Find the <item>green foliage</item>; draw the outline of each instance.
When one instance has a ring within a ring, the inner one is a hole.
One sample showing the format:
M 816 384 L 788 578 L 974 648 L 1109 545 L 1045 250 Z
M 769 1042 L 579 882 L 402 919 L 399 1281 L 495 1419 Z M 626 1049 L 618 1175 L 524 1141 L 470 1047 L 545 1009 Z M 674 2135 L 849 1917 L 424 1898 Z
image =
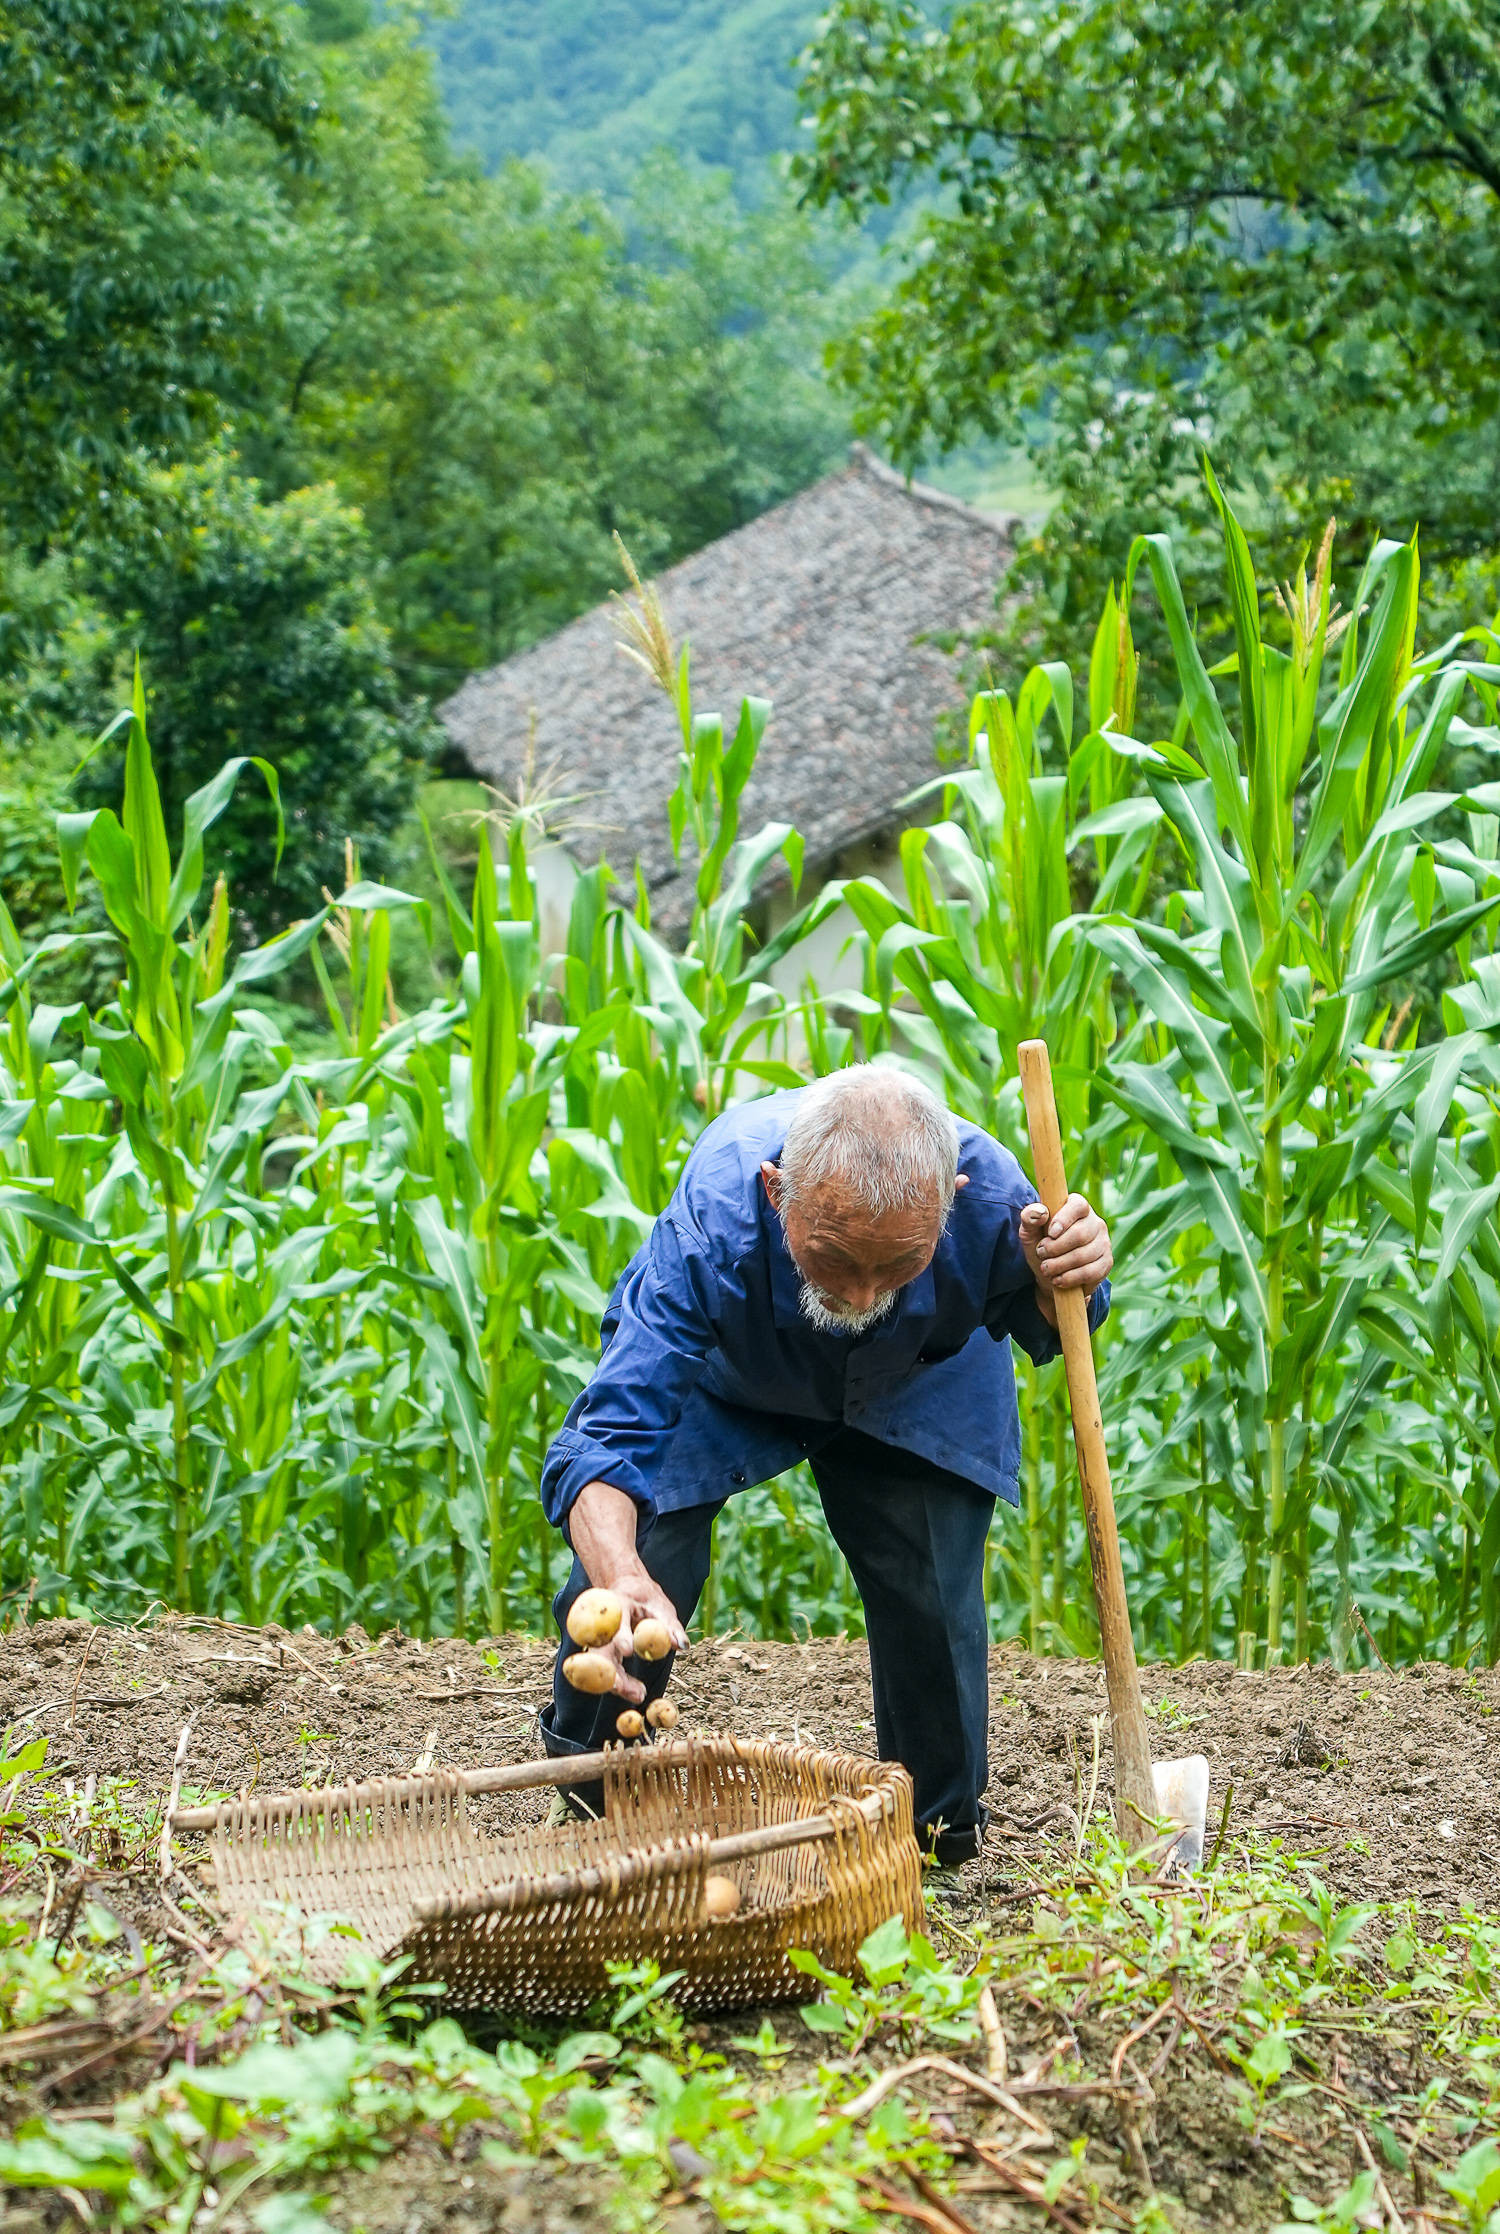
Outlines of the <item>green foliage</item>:
M 483 2163 L 503 2168 L 546 2162 L 597 2167 L 614 2175 L 629 2223 L 648 2224 L 659 2198 L 680 2184 L 675 2158 L 687 2153 L 704 2203 L 730 2229 L 785 2228 L 788 2234 L 870 2234 L 884 2222 L 880 2176 L 907 2171 L 941 2177 L 948 2165 L 922 2111 L 898 2099 L 861 2124 L 848 2119 L 826 2085 L 748 2082 L 718 2054 L 673 2042 L 672 2057 L 601 2032 L 566 2033 L 546 2050 L 504 2037 L 490 2053 L 474 2045 L 450 2017 L 404 2032 L 400 2021 L 417 2013 L 409 2000 L 367 1993 L 362 2018 L 339 2014 L 325 2030 L 284 2033 L 247 2008 L 249 1981 L 221 1962 L 219 1976 L 199 1983 L 199 1999 L 218 1989 L 256 2038 L 223 2062 L 175 2060 L 164 2077 L 115 2105 L 110 2121 L 32 2116 L 0 2144 L 0 2175 L 12 2188 L 69 2189 L 109 2197 L 119 2227 L 187 2222 L 212 2179 L 220 2210 L 255 2196 L 262 2226 L 322 2223 L 293 2215 L 341 2172 L 370 2167 L 419 2134 L 447 2155 L 477 2134 Z M 379 1988 L 393 1982 L 363 1957 Z
M 610 898 L 607 868 L 578 876 L 564 951 L 544 954 L 523 810 L 481 848 L 467 899 L 434 862 L 459 984 L 405 1015 L 389 978 L 394 922 L 428 930 L 422 898 L 363 877 L 285 936 L 229 958 L 227 889 L 201 907 L 216 833 L 239 801 L 277 825 L 274 757 L 239 755 L 183 802 L 183 843 L 172 853 L 138 696 L 125 735 L 124 811 L 62 817 L 62 882 L 75 894 L 86 863 L 111 930 L 26 945 L 2 924 L 0 1556 L 4 1586 L 120 1612 L 159 1596 L 206 1611 L 462 1629 L 541 1617 L 560 1551 L 534 1496 L 543 1451 L 591 1363 L 604 1295 L 670 1192 L 700 1126 L 735 1096 L 868 1053 L 912 1063 L 1024 1153 L 1013 1045 L 1038 1030 L 1053 1044 L 1071 1170 L 1110 1210 L 1119 1266 L 1115 1311 L 1099 1347 L 1134 1608 L 1148 1650 L 1278 1656 L 1353 1649 L 1358 1620 L 1383 1623 L 1387 1655 L 1500 1652 L 1493 1574 L 1500 1532 L 1499 789 L 1483 772 L 1500 749 L 1494 633 L 1422 651 L 1413 548 L 1378 544 L 1351 594 L 1358 620 L 1340 630 L 1329 554 L 1286 593 L 1286 645 L 1263 620 L 1244 535 L 1226 502 L 1220 526 L 1237 654 L 1216 676 L 1200 657 L 1166 540 L 1141 539 L 1094 635 L 1086 689 L 1057 664 L 975 700 L 968 764 L 942 776 L 942 817 L 903 842 L 904 897 L 866 880 L 826 889 L 758 952 L 743 907 L 773 857 L 800 868 L 800 840 L 784 823 L 741 837 L 738 814 L 768 709 L 748 698 L 733 729 L 692 706 L 689 666 L 646 592 L 632 645 L 670 697 L 682 742 L 670 827 L 696 864 L 693 924 L 680 954 Z M 1027 1528 L 993 1530 L 987 1586 L 995 1632 L 1087 1647 L 1087 1568 L 1057 1370 L 1022 1376 Z M 850 1623 L 848 1579 L 809 1525 L 806 1483 L 789 1479 L 729 1508 L 705 1620 L 739 1607 L 771 1631 Z M 843 899 L 855 916 L 859 988 L 787 1001 L 767 972 Z M 1172 736 L 1142 737 L 1132 616 L 1153 601 L 1183 704 Z M 333 1044 L 296 1052 L 263 994 L 293 964 L 314 972 Z M 62 1006 L 39 977 L 79 953 L 118 956 L 106 998 Z M 1424 1014 L 1421 972 L 1440 964 L 1452 983 Z M 1464 792 L 1437 789 L 1439 764 L 1474 771 Z M 1336 1919 L 1303 1919 L 1334 1964 Z M 1182 882 L 1162 899 L 1155 866 L 1170 849 Z
M 1356 2101 L 1398 2207 L 1440 2184 L 1474 2234 L 1493 2234 L 1500 2168 L 1495 2147 L 1500 1919 L 1471 1910 L 1442 1919 L 1413 1902 L 1380 1904 L 1381 1931 L 1410 1941 L 1412 1960 L 1396 1971 L 1368 1957 L 1328 1967 L 1307 1961 L 1306 1926 L 1319 1889 L 1305 1859 L 1261 1841 L 1182 1882 L 1140 1876 L 1104 1811 L 1010 1856 L 1030 1916 L 1009 1896 L 960 1935 L 937 1903 L 930 1922 L 944 1953 L 893 1918 L 865 1940 L 854 1979 L 816 1968 L 824 2001 L 765 2014 L 753 2036 L 685 2019 L 657 1962 L 620 1965 L 590 2029 L 486 2019 L 480 2042 L 430 2006 L 433 1988 L 368 1951 L 351 1923 L 326 1920 L 344 1963 L 336 1982 L 308 1975 L 306 1947 L 271 1924 L 186 1965 L 171 1944 L 57 1923 L 61 1902 L 88 1880 L 89 1858 L 58 1845 L 63 1801 L 25 1773 L 10 1790 L 32 1809 L 26 1833 L 7 1827 L 3 1857 L 14 1892 L 0 1917 L 0 1987 L 24 1975 L 31 2000 L 11 2002 L 6 2054 L 18 2081 L 0 2145 L 0 2181 L 50 2200 L 82 2198 L 113 2227 L 184 2227 L 205 2215 L 288 2234 L 356 2218 L 374 2176 L 470 2181 L 477 2213 L 531 2178 L 561 2190 L 576 2212 L 621 2228 L 654 2227 L 681 2196 L 741 2234 L 873 2234 L 897 2211 L 964 2209 L 995 2159 L 1081 2228 L 1123 2222 L 1119 2186 L 1095 2170 L 1157 2101 L 1194 2106 L 1179 2128 L 1191 2144 L 1239 2115 L 1255 2139 L 1258 2181 L 1291 2171 L 1329 2200 L 1290 2194 L 1287 2226 L 1350 2234 L 1367 2219 L 1378 2176 L 1368 2169 L 1349 2187 L 1349 2129 L 1321 2115 L 1330 2093 Z M 985 1979 L 995 1979 L 1012 2068 L 961 2093 L 907 2061 L 911 2048 L 972 2057 Z M 108 2055 L 60 2115 L 34 2079 L 77 2057 L 77 2015 L 160 2048 L 148 2063 Z M 105 1785 L 96 1804 L 134 1803 L 140 1855 L 156 1881 L 157 1808 Z M 1141 2202 L 1132 2223 L 1152 2231 L 1178 2222 L 1171 2193 Z M 58 2032 L 17 2038 L 21 2010 L 55 2014 Z M 993 2115 L 1000 2104 L 1020 2131 L 1008 2144 Z M 808 2031 L 833 2053 L 813 2064 Z M 210 1920 L 189 1894 L 194 1930 Z
M 944 784 L 951 818 L 904 840 L 905 904 L 871 882 L 844 889 L 863 929 L 865 993 L 844 1004 L 865 1052 L 894 1049 L 939 1071 L 954 1102 L 1022 1145 L 1010 1065 L 1016 1040 L 1043 1031 L 1058 1065 L 1075 1182 L 1113 1188 L 1122 1279 L 1105 1351 L 1105 1417 L 1114 1421 L 1147 1631 L 1212 1654 L 1231 1571 L 1236 1649 L 1280 1657 L 1291 1597 L 1295 1656 L 1310 1650 L 1312 1541 L 1324 1539 L 1322 1638 L 1345 1650 L 1354 1593 L 1395 1616 L 1414 1587 L 1427 1592 L 1413 1630 L 1432 1648 L 1437 1605 L 1460 1658 L 1500 1542 L 1500 1411 L 1493 1359 L 1500 1323 L 1495 1002 L 1500 992 L 1500 786 L 1436 789 L 1448 753 L 1481 770 L 1497 753 L 1493 632 L 1418 656 L 1415 547 L 1377 543 L 1352 595 L 1355 622 L 1334 622 L 1329 547 L 1282 599 L 1287 648 L 1272 640 L 1241 527 L 1210 473 L 1235 643 L 1222 696 L 1200 653 L 1166 537 L 1137 537 L 1095 639 L 1086 733 L 1077 741 L 1067 670 L 1033 669 L 1012 706 L 1000 693 L 976 701 L 970 766 Z M 1029 1396 L 1027 1602 L 1033 1641 L 1041 1641 L 1047 1558 L 1058 1627 L 1069 1555 L 1060 1388 Z M 1150 578 L 1180 710 L 1172 737 L 1137 739 L 1132 631 L 1141 570 Z M 1366 1502 L 1381 1475 L 1400 1486 L 1388 1581 L 1352 1579 L 1381 1509 Z M 1446 956 L 1466 980 L 1445 999 L 1441 1045 L 1419 1044 L 1418 974 Z M 1173 845 L 1179 887 L 1153 908 L 1147 872 L 1162 836 Z M 1042 1509 L 1040 1405 L 1053 1414 L 1054 1508 Z M 1399 1528 L 1425 1530 L 1421 1585 Z M 1492 1592 L 1483 1607 L 1487 1651 L 1500 1649 Z
M 33 561 L 63 542 L 100 548 L 92 578 L 122 624 L 150 555 L 125 556 L 140 511 L 141 461 L 195 467 L 218 444 L 275 500 L 325 482 L 364 515 L 371 545 L 343 557 L 368 578 L 406 690 L 438 691 L 570 618 L 613 586 L 616 530 L 653 566 L 695 549 L 816 476 L 842 448 L 846 418 L 825 391 L 816 360 L 829 315 L 810 229 L 782 194 L 757 218 L 738 210 L 722 178 L 655 163 L 620 209 L 575 192 L 555 193 L 519 164 L 490 180 L 452 151 L 429 56 L 406 15 L 368 22 L 357 8 L 263 18 L 245 0 L 221 11 L 180 0 L 140 0 L 107 12 L 19 0 L 0 17 L 0 431 L 0 523 Z M 0 689 L 15 626 L 0 593 Z M 55 628 L 31 659 L 56 668 Z
M 400 1014 L 389 978 L 393 910 L 426 921 L 426 902 L 365 879 L 286 934 L 230 959 L 227 887 L 201 907 L 207 858 L 242 775 L 268 793 L 272 828 L 285 813 L 275 764 L 238 755 L 183 802 L 183 840 L 171 850 L 138 687 L 124 733 L 124 805 L 59 818 L 63 881 L 71 898 L 89 869 L 125 975 L 101 1006 L 65 1009 L 34 997 L 30 981 L 56 948 L 27 951 L 2 917 L 5 1185 L 0 1557 L 66 1600 L 83 1590 L 123 1609 L 163 1595 L 181 1604 L 458 1627 L 541 1612 L 558 1552 L 534 1497 L 541 1456 L 594 1351 L 607 1286 L 666 1199 L 696 1130 L 745 1073 L 785 1076 L 787 1018 L 749 947 L 740 909 L 759 864 L 792 844 L 785 827 L 739 841 L 735 825 L 764 709 L 747 707 L 727 753 L 718 717 L 683 714 L 695 783 L 701 777 L 699 912 L 687 951 L 672 955 L 639 918 L 607 903 L 608 869 L 579 877 L 565 955 L 542 957 L 523 817 L 511 826 L 502 863 L 481 844 L 470 907 L 442 880 L 460 986 L 414 1016 Z M 298 1059 L 255 992 L 310 964 L 325 998 L 335 1049 Z
M 260 757 L 276 769 L 288 841 L 281 860 L 275 817 L 263 798 L 239 798 L 218 818 L 210 844 L 212 870 L 228 876 L 238 919 L 253 941 L 317 911 L 325 891 L 343 886 L 348 846 L 377 882 L 396 868 L 395 835 L 409 812 L 431 731 L 403 705 L 368 580 L 369 546 L 361 522 L 325 488 L 302 489 L 272 504 L 221 455 L 190 466 L 141 469 L 117 485 L 107 527 L 89 548 L 85 577 L 102 605 L 115 616 L 117 649 L 138 654 L 149 677 L 154 759 L 166 823 L 175 827 L 187 802 L 231 755 Z M 107 749 L 76 780 L 80 801 L 115 797 L 123 762 Z
M 1500 2144 L 1491 2138 L 1480 2141 L 1463 2155 L 1451 2172 L 1441 2172 L 1437 2175 L 1440 2183 L 1464 2210 L 1473 2234 L 1490 2234 L 1500 2219 Z
M 805 173 L 812 197 L 864 214 L 914 186 L 943 191 L 890 299 L 839 346 L 838 370 L 904 458 L 983 430 L 1029 444 L 1061 506 L 1030 566 L 1034 639 L 1050 646 L 1091 614 L 1135 526 L 1212 530 L 1192 470 L 1203 439 L 1236 461 L 1241 486 L 1265 512 L 1279 571 L 1305 531 L 1336 510 L 1363 547 L 1383 527 L 1406 536 L 1420 518 L 1427 555 L 1445 565 L 1491 549 L 1498 473 L 1496 365 L 1485 309 L 1500 265 L 1500 174 L 1493 157 L 1500 97 L 1494 5 L 1455 0 L 1375 18 L 1356 0 L 1298 19 L 1268 0 L 1227 11 L 1198 0 L 1137 0 L 1105 9 L 1070 0 L 983 0 L 929 16 L 911 0 L 840 0 L 820 27 L 802 87 L 818 133 Z
M 217 137 L 301 153 L 308 145 L 311 86 L 300 79 L 277 14 L 246 0 L 8 0 L 0 14 L 0 511 L 0 528 L 32 545 L 97 502 L 123 459 L 137 448 L 166 457 L 220 426 L 257 310 L 250 272 L 209 239 L 216 186 L 204 150 Z
M 593 197 L 555 198 L 518 165 L 491 182 L 474 178 L 448 157 L 420 51 L 351 50 L 335 89 L 342 129 L 298 208 L 283 337 L 263 378 L 264 407 L 241 429 L 246 461 L 276 489 L 325 476 L 362 509 L 386 569 L 382 588 L 405 672 L 429 689 L 453 684 L 467 668 L 503 656 L 604 597 L 617 580 L 615 532 L 652 568 L 696 549 L 817 476 L 842 450 L 846 423 L 818 376 L 825 274 L 803 221 L 784 206 L 752 219 L 737 210 L 721 178 L 691 176 L 665 159 L 643 170 L 631 200 L 615 211 Z
M 975 2006 L 988 1981 L 988 1965 L 982 1962 L 965 1976 L 957 1976 L 943 1961 L 925 1933 L 907 1933 L 901 1918 L 894 1915 L 867 1937 L 857 1952 L 865 1984 L 829 1971 L 805 1950 L 792 1950 L 790 1962 L 825 1988 L 822 1998 L 802 2006 L 802 2020 L 814 2033 L 838 2035 L 842 2050 L 855 2055 L 889 2039 L 909 2054 L 926 2036 L 940 2043 L 965 2044 L 979 2036 Z
M 489 170 L 515 157 L 542 156 L 555 176 L 618 187 L 657 146 L 733 171 L 738 189 L 754 201 L 767 188 L 768 158 L 794 146 L 797 134 L 791 60 L 812 31 L 818 11 L 802 0 L 562 0 L 471 0 L 459 15 L 432 24 L 430 34 L 442 64 L 444 90 L 459 141 L 478 150 Z

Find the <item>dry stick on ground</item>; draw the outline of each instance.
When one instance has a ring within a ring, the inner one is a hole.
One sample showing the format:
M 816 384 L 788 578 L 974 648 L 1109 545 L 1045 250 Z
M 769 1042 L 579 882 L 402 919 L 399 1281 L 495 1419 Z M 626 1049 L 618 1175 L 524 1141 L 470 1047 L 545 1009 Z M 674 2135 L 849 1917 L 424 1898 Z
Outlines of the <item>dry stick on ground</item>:
M 902 2195 L 892 2184 L 871 2176 L 860 2183 L 867 2203 L 871 2208 L 902 2217 L 928 2228 L 934 2234 L 976 2234 L 970 2222 L 960 2217 L 945 2205 L 941 2207 Z
M 196 1715 L 196 1708 L 181 1731 L 175 1752 L 168 1801 L 161 1829 L 159 1851 L 159 1874 L 163 1884 L 170 1875 L 173 1867 L 171 1848 L 173 1820 L 179 1798 L 183 1766 L 185 1762 L 191 1729 Z
M 869 2114 L 888 2093 L 923 2069 L 936 2071 L 990 2100 L 1044 2140 L 1052 2139 L 1048 2129 L 1022 2107 L 1008 2090 L 948 2057 L 930 2054 L 913 2059 L 882 2074 L 851 2102 L 843 2106 L 843 2114 L 854 2122 Z
M 1174 2021 L 1167 2042 L 1147 2071 L 1146 2078 L 1148 2082 L 1153 2081 L 1169 2063 L 1181 2037 L 1182 2023 L 1180 2016 L 1174 2016 Z
M 1211 1871 L 1216 1865 L 1227 1835 L 1234 1792 L 1234 1785 L 1232 1781 L 1227 1785 L 1217 1836 L 1206 1867 Z
M 98 1631 L 97 1627 L 92 1627 L 75 1678 L 68 1716 L 63 1727 L 70 1730 L 73 1726 L 79 1690 Z
M 205 1962 L 212 1963 L 215 1959 L 213 1951 L 194 1929 L 191 1920 L 171 1897 L 163 1880 L 160 1887 L 160 1897 L 177 1924 L 178 1930 L 175 1935 Z M 175 1862 L 170 1873 L 180 1879 L 190 1890 L 196 1899 L 203 1900 L 201 1889 L 194 1886 Z
M 1079 2220 L 1061 2208 L 1057 2202 L 1048 2200 L 1045 2190 L 1039 2182 L 1019 2172 L 993 2149 L 970 2138 L 966 2144 L 971 2153 L 1007 2187 L 1043 2209 L 1067 2234 L 1084 2234 L 1084 2229 Z
M 944 2196 L 918 2168 L 908 2161 L 903 2161 L 903 2169 L 923 2198 L 962 2234 L 978 2234 L 972 2223 L 949 2198 Z
M 278 1651 L 284 1655 L 288 1655 L 332 1692 L 337 1693 L 345 1688 L 340 1684 L 336 1683 L 305 1657 L 284 1637 L 277 1640 Z
M 145 2024 L 130 2034 L 120 2037 L 82 2061 L 43 2080 L 37 2091 L 44 2094 L 63 2090 L 98 2067 L 148 2039 L 173 2017 L 178 2009 L 195 1997 L 208 1967 L 203 1965 L 188 1981 L 181 1992 L 156 2008 Z
M 1008 2075 L 1008 2059 L 1006 2042 L 991 1985 L 985 1984 L 976 2001 L 976 2011 L 984 2039 L 987 2077 L 998 2085 L 1003 2085 Z
M 1174 1999 L 1174 2006 L 1183 2020 L 1194 2032 L 1202 2042 L 1216 2066 L 1224 2073 L 1237 2077 L 1235 2070 L 1219 2049 L 1206 2029 L 1194 2015 Z
M 1384 2211 L 1393 2234 L 1406 2234 L 1406 2226 L 1376 2163 L 1363 2130 L 1355 2120 L 1351 2120 L 1357 2145 L 1367 2167 L 1373 2176 L 1376 2195 Z
M 49 2053 L 77 2047 L 109 2033 L 108 2021 L 92 2017 L 76 2017 L 32 2026 L 0 2038 L 0 2066 L 14 2062 L 38 2060 Z
M 1121 2082 L 1125 2058 L 1129 2049 L 1145 2037 L 1173 2011 L 1173 2003 L 1167 1999 L 1150 2016 L 1123 2037 L 1116 2047 L 1111 2062 L 1111 2078 L 1117 2084 Z
M 1120 2123 L 1130 2160 L 1138 2182 L 1147 2198 L 1155 2194 L 1154 2182 L 1137 2122 L 1129 2112 L 1121 2109 Z
M 1350 1604 L 1351 1610 L 1358 1625 L 1366 1637 L 1379 1663 L 1388 1675 L 1394 1676 L 1394 1672 L 1387 1661 L 1369 1627 L 1357 1603 L 1351 1597 Z

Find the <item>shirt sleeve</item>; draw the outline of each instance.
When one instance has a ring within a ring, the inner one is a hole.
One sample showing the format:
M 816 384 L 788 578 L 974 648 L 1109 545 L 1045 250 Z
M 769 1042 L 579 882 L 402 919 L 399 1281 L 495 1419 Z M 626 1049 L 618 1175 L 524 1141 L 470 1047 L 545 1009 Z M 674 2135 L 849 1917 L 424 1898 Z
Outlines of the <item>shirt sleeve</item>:
M 1009 1336 L 1018 1341 L 1036 1366 L 1045 1364 L 1061 1354 L 1059 1334 L 1042 1313 L 1037 1301 L 1035 1280 L 1020 1243 L 1019 1220 L 1023 1208 L 1040 1199 L 1027 1182 L 1020 1181 L 1024 1191 L 1009 1205 L 1000 1225 L 991 1266 L 985 1314 L 985 1326 L 996 1341 Z M 1088 1300 L 1088 1323 L 1092 1334 L 1109 1314 L 1111 1286 L 1107 1278 Z
M 1020 1343 L 1036 1366 L 1043 1365 L 1060 1354 L 1061 1344 L 1057 1331 L 1044 1316 L 1036 1300 L 1035 1287 L 1028 1270 L 1028 1286 L 994 1300 L 1000 1308 L 993 1309 L 986 1322 L 991 1333 L 998 1340 L 1007 1333 Z M 1110 1282 L 1106 1278 L 1089 1299 L 1087 1316 L 1091 1333 L 1096 1331 L 1108 1314 L 1110 1303 Z
M 719 1283 L 708 1257 L 665 1215 L 624 1277 L 601 1323 L 601 1360 L 547 1454 L 540 1485 L 543 1507 L 550 1524 L 562 1528 L 581 1489 L 597 1478 L 622 1491 L 649 1515 L 656 1508 L 649 1484 L 717 1338 Z

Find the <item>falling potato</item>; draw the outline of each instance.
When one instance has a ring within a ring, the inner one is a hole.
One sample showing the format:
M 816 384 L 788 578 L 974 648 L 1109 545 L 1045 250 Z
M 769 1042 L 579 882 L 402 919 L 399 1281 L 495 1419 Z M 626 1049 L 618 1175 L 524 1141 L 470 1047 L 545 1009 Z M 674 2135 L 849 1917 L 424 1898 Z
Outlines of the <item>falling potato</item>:
M 603 1654 L 596 1652 L 582 1652 L 567 1657 L 563 1663 L 562 1672 L 565 1679 L 572 1687 L 589 1694 L 602 1695 L 614 1689 L 616 1669 L 613 1661 Z
M 620 1598 L 611 1591 L 590 1588 L 581 1593 L 568 1612 L 566 1623 L 568 1634 L 575 1644 L 586 1650 L 608 1644 L 616 1636 L 624 1617 L 624 1606 Z
M 647 1618 L 635 1626 L 633 1632 L 633 1653 L 645 1662 L 654 1662 L 665 1658 L 672 1649 L 671 1636 L 665 1624 L 655 1618 Z
M 642 1715 L 634 1709 L 626 1709 L 617 1716 L 615 1725 L 616 1733 L 621 1739 L 632 1740 L 641 1738 L 644 1733 L 645 1725 Z
M 703 1913 L 710 1921 L 731 1917 L 739 1911 L 741 1904 L 740 1890 L 734 1880 L 722 1874 L 710 1874 L 704 1881 Z
M 646 1720 L 659 1730 L 668 1731 L 676 1727 L 680 1719 L 678 1707 L 668 1699 L 662 1698 L 652 1702 L 646 1709 Z

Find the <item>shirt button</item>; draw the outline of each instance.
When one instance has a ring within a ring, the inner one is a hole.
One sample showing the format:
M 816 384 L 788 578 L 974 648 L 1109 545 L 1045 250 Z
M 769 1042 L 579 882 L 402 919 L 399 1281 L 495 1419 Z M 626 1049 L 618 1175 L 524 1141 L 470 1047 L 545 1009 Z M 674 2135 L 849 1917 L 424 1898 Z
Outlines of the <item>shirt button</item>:
M 746 1473 L 742 1470 L 737 1469 L 732 1471 L 730 1477 L 732 1484 L 743 1487 L 746 1481 Z

